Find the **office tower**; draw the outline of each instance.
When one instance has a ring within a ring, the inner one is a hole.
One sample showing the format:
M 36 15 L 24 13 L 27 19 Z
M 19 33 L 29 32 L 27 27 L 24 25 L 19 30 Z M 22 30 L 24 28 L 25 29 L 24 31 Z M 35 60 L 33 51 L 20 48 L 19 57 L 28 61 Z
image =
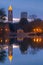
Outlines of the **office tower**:
M 9 6 L 8 11 L 8 22 L 11 23 L 13 22 L 13 13 L 12 6 Z
M 21 12 L 21 18 L 26 18 L 27 20 L 27 12 Z

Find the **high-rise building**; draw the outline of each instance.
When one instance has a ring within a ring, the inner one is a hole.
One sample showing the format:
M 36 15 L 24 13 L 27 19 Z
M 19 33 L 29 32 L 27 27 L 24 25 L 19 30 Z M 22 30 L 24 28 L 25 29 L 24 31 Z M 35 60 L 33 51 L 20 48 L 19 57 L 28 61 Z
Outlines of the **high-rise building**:
M 21 12 L 21 18 L 27 18 L 27 12 Z
M 8 57 L 10 61 L 12 61 L 13 55 L 13 45 L 8 45 Z
M 13 12 L 11 4 L 8 9 L 8 20 L 11 24 L 13 20 Z

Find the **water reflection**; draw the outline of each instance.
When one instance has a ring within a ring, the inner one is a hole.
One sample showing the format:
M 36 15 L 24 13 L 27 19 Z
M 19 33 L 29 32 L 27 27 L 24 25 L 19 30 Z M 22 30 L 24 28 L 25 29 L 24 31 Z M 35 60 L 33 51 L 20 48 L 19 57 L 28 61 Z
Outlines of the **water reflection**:
M 8 58 L 11 62 L 13 58 L 13 48 L 19 48 L 22 54 L 27 54 L 29 49 L 29 53 L 33 54 L 37 54 L 35 53 L 38 52 L 39 49 L 43 49 L 43 37 L 41 36 L 33 36 L 32 39 L 30 35 L 30 38 L 22 38 L 24 39 L 20 38 L 16 39 L 18 38 L 9 38 L 3 39 L 3 37 L 0 38 L 0 62 L 4 62 L 4 61 L 6 57 L 6 49 L 8 49 Z M 22 40 L 21 41 L 21 39 L 22 39 Z
M 5 46 L 1 45 L 0 46 L 0 62 L 4 62 L 7 55 L 6 56 L 6 52 L 3 47 Z
M 41 42 L 42 42 L 42 38 L 40 37 L 37 37 L 33 38 L 33 41 L 38 43 Z

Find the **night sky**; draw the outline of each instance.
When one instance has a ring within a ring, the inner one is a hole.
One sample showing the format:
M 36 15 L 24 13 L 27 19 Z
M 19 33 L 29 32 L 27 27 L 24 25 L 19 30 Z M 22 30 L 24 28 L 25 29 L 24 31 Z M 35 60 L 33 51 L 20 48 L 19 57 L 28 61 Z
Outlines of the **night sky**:
M 5 8 L 7 14 L 7 12 L 8 6 L 11 5 L 13 6 L 13 16 L 17 18 L 18 17 L 20 17 L 20 13 L 23 11 L 28 12 L 28 18 L 30 14 L 31 15 L 34 14 L 38 16 L 38 17 L 43 19 L 43 0 L 0 0 L 0 8 Z

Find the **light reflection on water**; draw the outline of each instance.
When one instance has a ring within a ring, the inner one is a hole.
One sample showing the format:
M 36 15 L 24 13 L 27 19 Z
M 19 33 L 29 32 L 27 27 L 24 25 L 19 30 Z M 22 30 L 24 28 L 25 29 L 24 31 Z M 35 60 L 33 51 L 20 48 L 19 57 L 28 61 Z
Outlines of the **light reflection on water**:
M 1 43 L 0 44 L 0 64 L 3 65 L 10 65 L 8 64 L 13 65 L 15 65 L 13 64 L 18 65 L 25 65 L 23 64 L 28 65 L 37 65 L 35 64 L 39 65 L 37 64 L 42 65 L 43 65 L 43 60 L 42 62 L 43 58 L 43 37 L 39 36 L 31 38 L 20 38 L 16 39 L 18 38 L 7 39 L 5 40 L 6 42 L 3 41 L 3 43 L 2 43 L 2 39 L 0 39 Z M 9 40 L 11 41 L 8 41 Z

